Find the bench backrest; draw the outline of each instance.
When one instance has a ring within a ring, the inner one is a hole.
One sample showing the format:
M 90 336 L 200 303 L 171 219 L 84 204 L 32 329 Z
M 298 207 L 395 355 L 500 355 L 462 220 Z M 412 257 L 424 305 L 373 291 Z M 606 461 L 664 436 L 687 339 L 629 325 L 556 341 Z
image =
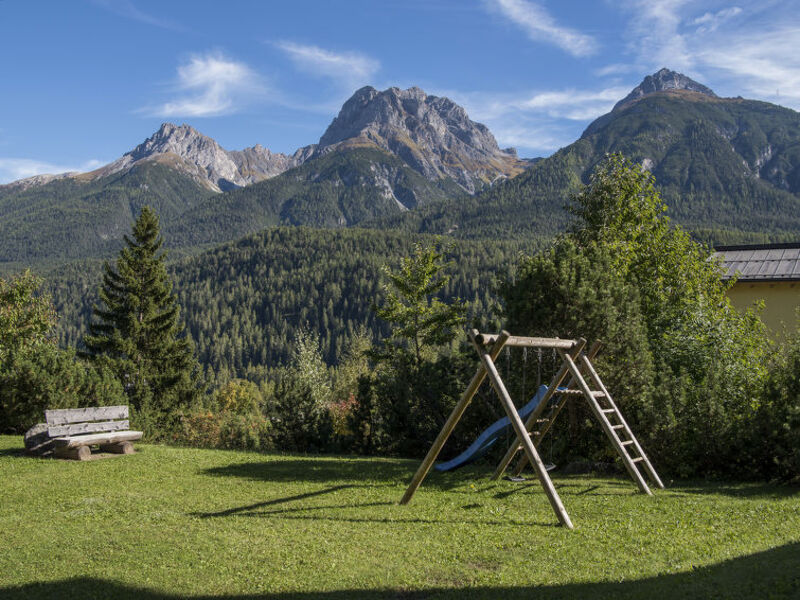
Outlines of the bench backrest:
M 129 412 L 127 404 L 122 406 L 114 406 L 68 409 L 45 410 L 45 416 L 48 427 L 48 434 L 51 438 L 56 437 L 115 431 L 129 430 Z

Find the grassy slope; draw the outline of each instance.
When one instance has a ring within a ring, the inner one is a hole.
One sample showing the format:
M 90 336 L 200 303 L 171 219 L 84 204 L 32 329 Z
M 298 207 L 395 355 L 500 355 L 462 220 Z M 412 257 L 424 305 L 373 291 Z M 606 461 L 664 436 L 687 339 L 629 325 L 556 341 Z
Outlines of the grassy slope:
M 797 489 L 755 485 L 677 484 L 651 498 L 638 495 L 631 481 L 557 476 L 556 484 L 577 528 L 572 532 L 554 526 L 555 518 L 537 484 L 488 483 L 485 469 L 432 475 L 408 507 L 395 504 L 417 463 L 403 460 L 289 456 L 186 449 L 139 445 L 139 454 L 81 463 L 20 457 L 21 438 L 0 436 L 0 598 L 175 598 L 188 595 L 282 598 L 290 591 L 295 598 L 476 598 L 480 597 L 749 598 L 796 598 L 800 591 L 800 494 Z

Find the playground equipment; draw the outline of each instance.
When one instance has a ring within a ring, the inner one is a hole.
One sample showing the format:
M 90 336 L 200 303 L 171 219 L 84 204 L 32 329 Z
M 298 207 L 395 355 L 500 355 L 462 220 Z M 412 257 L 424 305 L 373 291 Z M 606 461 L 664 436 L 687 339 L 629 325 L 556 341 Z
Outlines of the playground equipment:
M 574 527 L 540 457 L 537 448 L 570 397 L 584 397 L 640 491 L 648 495 L 652 494 L 638 465 L 642 466 L 645 473 L 657 487 L 663 489 L 663 484 L 621 413 L 597 374 L 591 362 L 601 347 L 596 343 L 587 354 L 583 352 L 586 342 L 583 338 L 576 340 L 512 336 L 506 330 L 499 334 L 482 334 L 473 329 L 468 335 L 481 360 L 481 365 L 455 407 L 411 481 L 400 503 L 407 504 L 423 481 L 470 402 L 487 375 L 498 396 L 517 438 L 499 464 L 492 477 L 496 479 L 501 477 L 519 450 L 524 450 L 524 455 L 514 474 L 519 474 L 528 461 L 532 465 L 560 523 L 570 529 Z M 562 363 L 550 384 L 525 421 L 515 407 L 494 363 L 504 346 L 531 348 L 551 348 L 557 351 Z M 549 418 L 542 418 L 542 413 L 555 395 L 559 396 Z M 559 387 L 568 375 L 572 376 L 565 387 Z M 586 378 L 591 381 L 595 389 L 590 388 Z
M 508 433 L 512 426 L 509 417 L 503 417 L 495 422 L 480 434 L 472 444 L 463 452 L 451 460 L 435 464 L 434 468 L 439 471 L 448 471 L 456 469 L 471 463 L 486 454 L 497 441 Z M 532 399 L 518 411 L 521 419 L 526 419 L 537 407 L 547 392 L 547 387 L 542 385 Z

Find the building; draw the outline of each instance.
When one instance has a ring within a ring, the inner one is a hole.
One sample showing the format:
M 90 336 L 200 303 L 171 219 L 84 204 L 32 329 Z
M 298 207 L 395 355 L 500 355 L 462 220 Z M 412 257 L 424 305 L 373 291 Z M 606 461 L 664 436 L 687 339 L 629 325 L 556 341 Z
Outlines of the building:
M 800 307 L 800 242 L 795 243 L 723 246 L 716 248 L 716 255 L 720 258 L 725 271 L 723 278 L 728 280 L 738 274 L 738 278 L 728 293 L 730 300 L 735 307 L 743 309 L 751 306 L 760 299 L 765 305 L 761 315 L 764 322 L 775 338 L 782 338 L 785 332 L 793 332 L 798 328 L 797 311 Z

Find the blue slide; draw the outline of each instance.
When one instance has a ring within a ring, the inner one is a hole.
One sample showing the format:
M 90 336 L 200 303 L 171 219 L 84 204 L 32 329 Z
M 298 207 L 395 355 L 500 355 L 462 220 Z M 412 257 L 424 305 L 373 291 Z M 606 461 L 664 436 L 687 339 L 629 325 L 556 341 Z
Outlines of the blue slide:
M 503 417 L 494 423 L 481 433 L 475 441 L 462 453 L 449 461 L 437 463 L 434 467 L 439 471 L 450 471 L 466 465 L 483 456 L 498 440 L 506 435 L 512 428 L 509 417 Z M 547 390 L 547 385 L 541 385 L 534 397 L 524 406 L 519 411 L 519 415 L 524 422 L 539 404 Z

